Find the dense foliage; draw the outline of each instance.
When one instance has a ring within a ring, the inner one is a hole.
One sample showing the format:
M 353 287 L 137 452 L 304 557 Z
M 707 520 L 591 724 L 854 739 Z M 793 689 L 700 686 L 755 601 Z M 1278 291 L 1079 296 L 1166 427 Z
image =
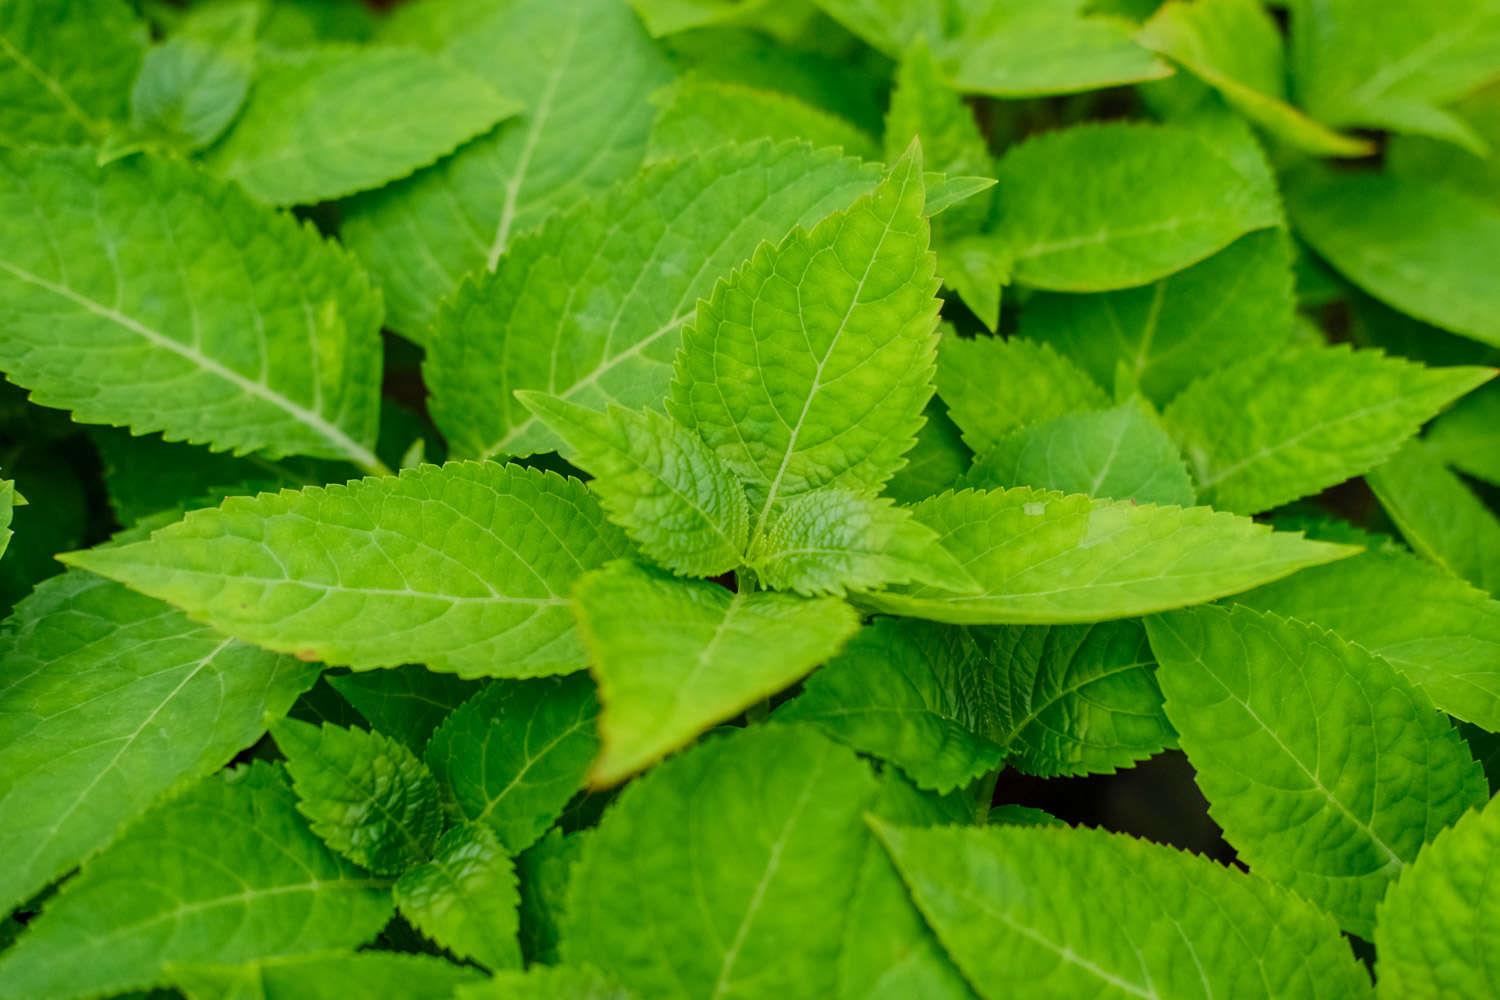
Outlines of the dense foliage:
M 147 991 L 206 998 L 1009 1000 L 1013 997 L 1496 997 L 1500 987 L 1500 584 L 1500 281 L 1499 0 L 411 0 L 378 13 L 352 0 L 0 0 L 0 372 L 0 607 L 0 1000 L 81 1000 Z

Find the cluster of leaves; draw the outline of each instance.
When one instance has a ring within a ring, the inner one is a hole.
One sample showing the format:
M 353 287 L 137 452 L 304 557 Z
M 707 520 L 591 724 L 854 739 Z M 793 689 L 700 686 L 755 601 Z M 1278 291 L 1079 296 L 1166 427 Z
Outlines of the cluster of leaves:
M 1500 90 L 1500 0 L 438 0 L 414 0 L 379 16 L 351 0 L 0 0 L 0 369 L 17 388 L 0 400 L 0 599 L 13 607 L 0 642 L 0 998 L 92 998 L 160 988 L 190 997 L 843 998 L 1494 996 L 1500 986 L 1500 817 L 1482 763 L 1500 758 L 1500 391 L 1489 383 L 1499 350 Z M 1106 775 L 1175 749 L 1184 753 L 1238 866 L 1000 802 L 996 775 Z

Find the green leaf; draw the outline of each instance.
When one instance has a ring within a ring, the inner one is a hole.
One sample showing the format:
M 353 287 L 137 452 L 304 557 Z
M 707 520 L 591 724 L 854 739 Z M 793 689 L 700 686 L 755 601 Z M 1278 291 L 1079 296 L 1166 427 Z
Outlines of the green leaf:
M 132 136 L 150 142 L 159 140 L 187 151 L 200 149 L 216 140 L 240 111 L 250 87 L 256 57 L 255 34 L 261 11 L 257 4 L 245 2 L 224 2 L 191 11 L 176 32 L 149 50 L 130 94 Z
M 728 590 L 712 582 L 682 580 L 629 563 L 618 563 L 585 578 L 575 590 L 576 609 L 603 705 L 598 726 L 603 747 L 588 776 L 594 787 L 613 785 L 694 739 L 702 732 L 792 684 L 835 653 L 859 625 L 849 606 L 834 598 L 806 599 L 788 594 Z
M 422 762 L 401 744 L 377 733 L 328 725 L 317 726 L 287 718 L 273 726 L 273 735 L 286 760 L 286 765 L 298 797 L 298 809 L 326 844 L 363 868 L 380 875 L 394 876 L 430 858 L 442 826 L 437 784 Z
M 940 828 L 921 830 L 872 821 L 923 914 L 967 978 L 987 1000 L 1023 995 L 1055 997 L 1335 996 L 1356 998 L 1370 996 L 1369 980 L 1330 919 L 1298 898 L 1239 871 L 1170 848 L 1095 829 L 1003 826 L 980 829 Z M 1058 905 L 1057 900 L 1088 900 L 1087 905 Z
M 1286 55 L 1280 27 L 1258 0 L 1172 0 L 1160 8 L 1135 37 L 1141 44 L 1170 58 L 1220 92 L 1226 101 L 1245 117 L 1288 144 L 1315 155 L 1357 157 L 1375 152 L 1372 142 L 1342 135 L 1322 125 L 1288 102 Z
M 1458 401 L 1453 408 L 1432 422 L 1424 439 L 1428 450 L 1441 460 L 1466 474 L 1500 486 L 1500 383 L 1491 382 Z
M 430 956 L 370 951 L 362 952 L 333 952 L 262 959 L 240 964 L 171 964 L 166 975 L 189 1000 L 340 1000 L 347 997 L 388 995 L 398 982 L 403 1000 L 450 1000 L 456 987 L 481 979 L 477 972 Z
M 99 168 L 88 153 L 0 151 L 0 214 L 11 220 L 0 240 L 0 369 L 41 404 L 70 410 L 80 422 L 115 424 L 226 449 L 345 459 L 369 471 L 380 467 L 373 453 L 381 363 L 379 298 L 346 256 L 292 219 L 268 213 L 234 190 L 181 164 L 138 157 Z M 81 353 L 100 359 L 98 365 L 78 366 Z
M 146 29 L 126 1 L 114 0 L 9 0 L 0 11 L 0 144 L 20 146 L 31 144 L 85 144 L 100 141 L 127 113 L 126 103 L 146 46 Z
M 989 671 L 984 652 L 967 630 L 910 619 L 880 618 L 859 632 L 839 655 L 808 679 L 803 693 L 776 713 L 776 720 L 811 723 L 831 738 L 898 765 L 918 786 L 946 793 L 999 769 L 1004 759 L 1004 747 L 990 738 L 982 699 L 975 697 Z
M 376 730 L 401 742 L 414 751 L 421 753 L 435 729 L 453 710 L 478 691 L 478 684 L 449 675 L 436 673 L 414 664 L 379 671 L 325 676 L 329 684 Z
M 827 997 L 833 995 L 845 905 L 853 890 L 867 833 L 860 818 L 878 790 L 869 770 L 848 750 L 807 729 L 772 726 L 712 739 L 663 765 L 626 789 L 586 842 L 574 874 L 562 946 L 563 960 L 599 965 L 640 995 L 654 998 L 725 997 Z
M 1411 180 L 1439 181 L 1479 198 L 1493 201 L 1500 193 L 1500 166 L 1488 152 L 1500 144 L 1500 103 L 1495 100 L 1497 90 L 1492 82 L 1447 108 L 1461 123 L 1461 130 L 1479 138 L 1482 148 L 1458 145 L 1441 139 L 1410 135 L 1393 135 L 1387 141 L 1384 161 L 1392 173 Z
M 373 38 L 378 21 L 375 12 L 360 0 L 268 0 L 269 6 L 261 26 L 261 40 L 271 45 L 288 48 L 299 48 L 323 42 L 366 42 Z
M 1500 595 L 1500 520 L 1464 482 L 1430 453 L 1423 441 L 1411 441 L 1389 461 L 1365 477 L 1381 503 L 1413 550 L 1455 575 L 1494 595 Z
M 1107 291 L 1154 282 L 1209 257 L 1247 233 L 1279 224 L 1279 208 L 1272 194 L 1244 174 L 1228 153 L 1199 133 L 1182 126 L 1112 123 L 1086 125 L 1044 134 L 1011 149 L 999 162 L 1000 197 L 995 228 L 1009 239 L 1017 282 L 1040 288 L 1076 292 Z M 1159 178 L 1170 175 L 1172 184 L 1161 184 Z
M 1217 508 L 1249 515 L 1322 490 L 1380 465 L 1439 410 L 1494 376 L 1494 370 L 1474 367 L 1428 368 L 1374 351 L 1356 351 L 1338 346 L 1294 349 L 1234 365 L 1196 381 L 1175 399 L 1164 414 L 1166 426 L 1188 458 L 1202 499 Z
M 13 534 L 10 528 L 12 518 L 13 508 L 19 504 L 24 505 L 24 499 L 16 493 L 14 483 L 9 480 L 0 480 L 0 556 L 4 553 Z
M 992 449 L 1024 425 L 1063 416 L 1076 410 L 1103 408 L 1109 404 L 1104 392 L 1086 374 L 1047 345 L 1024 340 L 989 337 L 960 338 L 948 332 L 940 340 L 936 378 L 938 390 L 965 442 L 978 453 Z
M 275 767 L 259 764 L 208 778 L 146 815 L 66 885 L 0 960 L 0 998 L 24 1000 L 45 996 L 52 1000 L 91 997 L 167 985 L 166 967 L 173 964 L 230 963 L 361 945 L 378 931 L 391 912 L 390 891 L 329 851 L 298 816 L 293 793 Z
M 1319 627 L 1239 607 L 1204 607 L 1151 619 L 1146 622 L 1169 717 L 1223 834 L 1252 871 L 1283 884 L 1333 915 L 1346 930 L 1367 938 L 1374 925 L 1376 903 L 1426 841 L 1488 795 L 1484 775 L 1447 719 L 1387 662 Z
M 467 822 L 490 827 L 507 853 L 516 854 L 530 846 L 551 826 L 580 787 L 600 745 L 595 728 L 598 709 L 592 685 L 586 675 L 521 681 L 496 681 L 458 708 L 434 734 L 425 756 L 455 814 Z
M 490 88 L 484 80 L 420 51 L 395 48 L 327 46 L 262 56 L 250 100 L 232 129 L 207 155 L 208 164 L 261 200 L 280 205 L 307 204 L 338 198 L 389 183 L 431 163 L 520 110 L 522 105 Z
M 44 581 L 63 571 L 55 555 L 78 546 L 91 529 L 92 515 L 88 484 L 82 480 L 69 461 L 58 459 L 56 446 L 46 447 L 40 442 L 22 437 L 12 440 L 10 454 L 18 459 L 8 470 L 15 477 L 9 530 L 13 532 L 0 563 L 0 608 L 7 612 Z
M 438 842 L 433 859 L 409 870 L 395 884 L 394 895 L 399 912 L 420 932 L 461 959 L 471 959 L 490 969 L 518 968 L 522 962 L 518 940 L 518 894 L 514 868 L 488 826 L 469 824 L 453 828 Z
M 781 240 L 794 226 L 812 223 L 871 189 L 878 168 L 797 144 L 726 146 L 702 156 L 653 166 L 610 193 L 580 205 L 513 245 L 494 273 L 465 284 L 443 309 L 424 370 L 435 420 L 456 452 L 482 456 L 552 450 L 559 442 L 512 397 L 515 389 L 541 390 L 596 409 L 611 401 L 633 409 L 660 407 L 671 380 L 671 362 L 699 299 L 710 294 L 717 279 L 751 255 L 764 239 Z
M 899 503 L 914 503 L 950 488 L 969 467 L 974 455 L 963 441 L 959 429 L 940 400 L 935 399 L 929 402 L 924 412 L 924 424 L 917 434 L 916 443 L 906 456 L 906 463 L 886 485 L 885 492 Z
M 1180 452 L 1147 405 L 1136 399 L 1109 410 L 1075 412 L 1011 433 L 978 457 L 962 483 L 983 488 L 1027 486 L 1069 493 L 1163 505 L 1192 506 L 1196 493 Z
M 1285 191 L 1288 211 L 1301 237 L 1353 283 L 1380 300 L 1423 321 L 1492 346 L 1500 347 L 1500 292 L 1484 262 L 1500 251 L 1500 213 L 1488 203 L 1439 183 L 1375 173 L 1296 173 L 1287 176 Z
M 846 490 L 825 488 L 802 494 L 787 502 L 773 518 L 756 547 L 748 554 L 747 564 L 763 583 L 774 589 L 792 590 L 805 595 L 844 595 L 848 590 L 867 591 L 898 584 L 920 583 L 958 592 L 974 592 L 976 585 L 952 555 L 940 545 L 937 535 L 888 498 L 872 497 Z
M 381 39 L 392 44 L 420 46 L 481 77 L 502 94 L 523 104 L 525 111 L 424 171 L 346 204 L 342 235 L 385 292 L 394 329 L 423 342 L 441 301 L 453 294 L 466 274 L 493 268 L 517 236 L 536 227 L 558 211 L 634 173 L 643 161 L 653 111 L 646 96 L 671 79 L 667 62 L 626 5 L 618 0 L 522 0 L 499 5 L 485 0 L 404 4 L 384 22 Z
M 779 503 L 824 486 L 877 489 L 894 474 L 920 426 L 922 409 L 930 397 L 936 340 L 937 286 L 928 241 L 920 149 L 914 145 L 872 193 L 806 231 L 797 230 L 776 245 L 764 244 L 701 304 L 677 357 L 669 409 L 683 425 L 694 428 L 747 485 L 754 509 L 750 547 L 757 545 Z
M 1291 244 L 1283 229 L 1269 229 L 1247 235 L 1202 262 L 1142 288 L 1087 295 L 1038 294 L 1027 301 L 1020 320 L 1020 336 L 1049 345 L 1084 370 L 1099 385 L 1111 385 L 1121 364 L 1146 397 L 1163 406 L 1194 379 L 1231 363 L 1276 352 L 1290 337 L 1295 312 Z
M 415 662 L 465 677 L 496 675 L 527 676 L 572 672 L 585 664 L 567 600 L 574 582 L 589 569 L 629 553 L 627 541 L 610 525 L 580 482 L 552 474 L 490 463 L 453 463 L 407 470 L 398 477 L 371 478 L 342 485 L 227 500 L 220 508 L 196 511 L 143 542 L 70 554 L 65 559 L 180 607 L 230 635 L 276 650 L 363 669 Z
M 935 496 L 912 507 L 915 519 L 937 531 L 946 547 L 982 587 L 978 594 L 951 594 L 927 586 L 895 589 L 861 598 L 877 610 L 959 624 L 1057 624 L 1109 620 L 1200 603 L 1278 579 L 1297 570 L 1352 555 L 1357 549 L 1306 540 L 1296 533 L 1276 532 L 1243 518 L 1205 508 L 1167 508 L 1015 488 L 1002 491 L 967 490 Z
M 9 818 L 0 828 L 0 911 L 9 911 L 113 839 L 117 832 L 165 794 L 220 767 L 259 738 L 268 723 L 284 714 L 317 677 L 317 668 L 229 640 L 160 603 L 88 574 L 72 571 L 43 584 L 15 610 L 0 639 L 0 812 Z
M 1379 993 L 1380 997 L 1437 1000 L 1442 997 L 1487 996 L 1500 987 L 1500 913 L 1497 908 L 1495 857 L 1500 854 L 1500 800 L 1493 800 L 1480 811 L 1467 813 L 1452 827 L 1438 834 L 1396 881 L 1378 909 L 1375 936 Z
M 457 1000 L 635 1000 L 634 995 L 592 968 L 567 966 L 533 966 L 525 972 L 502 972 L 484 983 L 462 986 L 456 994 Z
M 660 109 L 650 133 L 649 156 L 655 159 L 699 155 L 727 142 L 749 143 L 766 137 L 776 141 L 801 140 L 819 148 L 835 147 L 849 155 L 869 160 L 878 159 L 879 152 L 872 138 L 849 122 L 785 93 L 692 75 L 652 94 L 651 101 Z
M 520 930 L 521 950 L 529 965 L 554 964 L 558 961 L 558 946 L 568 890 L 574 865 L 589 831 L 578 831 L 565 835 L 555 828 L 519 856 L 516 863 L 520 882 Z
M 517 397 L 545 427 L 564 442 L 563 454 L 572 463 L 593 476 L 592 490 L 613 521 L 624 528 L 644 554 L 660 565 L 684 576 L 712 577 L 729 571 L 742 564 L 749 528 L 748 500 L 734 472 L 698 437 L 658 411 L 633 412 L 611 405 L 603 414 L 542 393 L 520 391 Z

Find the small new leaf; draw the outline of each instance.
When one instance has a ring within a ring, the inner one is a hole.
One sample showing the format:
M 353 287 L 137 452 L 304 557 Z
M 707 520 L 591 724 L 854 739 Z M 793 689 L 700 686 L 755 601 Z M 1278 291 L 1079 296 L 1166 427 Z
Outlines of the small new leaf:
M 521 955 L 517 936 L 519 920 L 517 909 L 519 900 L 514 867 L 488 826 L 468 823 L 451 829 L 438 843 L 432 859 L 405 872 L 393 887 L 397 909 L 420 933 L 461 959 L 471 959 L 492 970 L 521 967 Z

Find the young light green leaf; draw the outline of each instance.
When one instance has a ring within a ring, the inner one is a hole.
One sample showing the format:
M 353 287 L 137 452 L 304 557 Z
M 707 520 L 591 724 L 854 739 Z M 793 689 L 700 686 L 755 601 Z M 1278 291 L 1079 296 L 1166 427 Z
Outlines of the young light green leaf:
M 1384 465 L 1369 473 L 1367 481 L 1409 545 L 1422 556 L 1493 595 L 1500 595 L 1500 520 L 1462 480 L 1430 453 L 1423 441 L 1411 441 Z
M 324 675 L 327 681 L 376 731 L 400 741 L 410 749 L 420 753 L 439 724 L 456 708 L 480 689 L 477 684 L 451 675 L 436 673 L 416 665 L 405 665 L 390 669 L 360 673 Z
M 975 592 L 976 584 L 948 551 L 942 547 L 936 534 L 888 498 L 870 496 L 846 490 L 825 488 L 802 494 L 787 502 L 774 517 L 754 549 L 748 553 L 747 564 L 762 582 L 773 589 L 790 590 L 807 595 L 844 595 L 848 590 L 867 591 L 904 583 L 919 583 L 957 592 Z
M 984 653 L 968 630 L 909 619 L 880 618 L 860 631 L 839 655 L 809 678 L 803 693 L 776 713 L 776 720 L 811 723 L 834 739 L 898 765 L 918 786 L 947 793 L 1001 767 L 1005 748 L 990 738 L 983 698 L 974 696 L 990 674 Z
M 1441 184 L 1377 173 L 1294 172 L 1287 177 L 1285 191 L 1288 211 L 1300 235 L 1347 278 L 1378 299 L 1425 322 L 1493 346 L 1500 346 L 1500 291 L 1484 263 L 1500 251 L 1500 212 L 1488 203 Z
M 973 453 L 964 442 L 957 426 L 940 400 L 933 399 L 924 410 L 924 424 L 917 434 L 916 443 L 906 456 L 906 463 L 886 485 L 885 492 L 899 503 L 914 503 L 951 488 L 972 463 Z
M 1237 361 L 1277 352 L 1291 334 L 1296 302 L 1293 292 L 1292 245 L 1283 229 L 1269 229 L 1246 235 L 1210 258 L 1146 287 L 1091 295 L 1039 294 L 1029 299 L 1021 312 L 1020 336 L 1047 344 L 1080 367 L 1100 385 L 1111 385 L 1121 364 L 1145 396 L 1163 406 L 1195 378 Z
M 423 342 L 440 303 L 454 293 L 465 275 L 493 268 L 517 236 L 540 225 L 553 213 L 634 173 L 642 163 L 653 113 L 646 96 L 671 79 L 669 65 L 627 6 L 617 0 L 518 0 L 500 5 L 484 0 L 403 4 L 382 26 L 382 41 L 425 48 L 478 76 L 525 107 L 522 114 L 412 177 L 348 202 L 342 236 L 370 270 L 386 295 L 394 328 Z
M 1074 412 L 1016 431 L 979 456 L 961 483 L 982 488 L 1021 486 L 1162 505 L 1191 506 L 1197 496 L 1180 452 L 1147 405 L 1137 399 L 1109 410 Z
M 439 781 L 454 813 L 467 822 L 490 827 L 507 853 L 517 854 L 532 844 L 551 826 L 580 787 L 599 746 L 595 725 L 598 708 L 592 685 L 585 674 L 565 678 L 494 682 L 457 709 L 434 734 L 426 752 L 427 763 Z
M 634 995 L 595 969 L 588 967 L 538 965 L 524 972 L 510 971 L 499 973 L 485 982 L 461 986 L 456 994 L 457 1000 L 638 1000 Z
M 417 662 L 462 676 L 531 676 L 571 672 L 585 665 L 567 599 L 573 583 L 591 568 L 629 554 L 628 541 L 611 525 L 580 482 L 548 473 L 489 463 L 452 463 L 406 470 L 398 477 L 370 478 L 343 485 L 228 500 L 218 509 L 198 510 L 140 543 L 68 554 L 65 559 L 180 607 L 228 634 L 279 651 L 363 669 Z
M 872 193 L 806 231 L 797 230 L 777 245 L 763 244 L 749 261 L 714 289 L 685 333 L 676 364 L 669 409 L 685 426 L 694 428 L 749 487 L 752 503 L 751 548 L 758 543 L 777 504 L 820 487 L 877 489 L 895 472 L 921 423 L 921 412 L 930 397 L 936 343 L 937 285 L 928 239 L 920 149 L 914 145 Z
M 127 99 L 146 46 L 146 28 L 125 0 L 10 0 L 0 8 L 0 141 L 7 145 L 50 144 L 85 144 L 99 141 L 127 115 Z
M 1496 889 L 1495 857 L 1500 856 L 1500 799 L 1494 799 L 1480 811 L 1468 813 L 1427 845 L 1391 888 L 1378 909 L 1374 938 L 1377 956 L 1378 996 L 1392 1000 L 1440 1000 L 1445 997 L 1484 997 L 1500 988 L 1500 896 Z
M 255 33 L 262 12 L 258 5 L 248 2 L 224 2 L 192 10 L 173 34 L 149 50 L 131 92 L 131 136 L 125 141 L 161 142 L 190 152 L 202 148 L 216 140 L 239 112 L 249 90 L 256 56 Z
M 651 130 L 649 157 L 656 159 L 696 155 L 730 142 L 749 143 L 765 138 L 778 141 L 801 140 L 818 148 L 835 147 L 849 155 L 867 159 L 878 159 L 878 149 L 870 136 L 845 120 L 784 93 L 694 75 L 686 77 L 652 95 L 651 101 L 660 109 Z
M 479 972 L 431 956 L 380 951 L 351 951 L 265 958 L 238 964 L 169 964 L 165 977 L 190 1000 L 341 1000 L 348 997 L 388 995 L 398 985 L 403 1000 L 450 1000 L 457 987 L 481 980 Z
M 517 397 L 549 430 L 564 442 L 563 456 L 594 477 L 591 488 L 608 514 L 632 537 L 644 555 L 681 576 L 713 577 L 742 565 L 749 528 L 749 511 L 745 491 L 732 470 L 696 435 L 657 411 L 634 412 L 612 405 L 603 414 L 542 393 L 520 391 Z
M 872 821 L 922 912 L 966 977 L 987 1000 L 1023 995 L 1054 997 L 1197 997 L 1202 996 L 1369 997 L 1369 980 L 1332 921 L 1299 898 L 1246 874 L 1177 850 L 1097 829 L 1003 826 L 980 829 L 903 827 Z M 1088 898 L 1087 906 L 1049 905 L 1048 900 Z
M 294 795 L 277 768 L 261 763 L 209 778 L 147 814 L 67 885 L 0 960 L 0 996 L 8 1000 L 75 1000 L 167 985 L 169 964 L 238 963 L 261 958 L 359 946 L 376 933 L 391 913 L 389 890 L 328 850 L 297 814 Z
M 846 902 L 853 891 L 866 834 L 861 817 L 878 790 L 868 768 L 849 751 L 808 729 L 771 726 L 714 738 L 661 766 L 627 788 L 586 842 L 574 874 L 562 945 L 563 960 L 604 967 L 642 996 L 661 998 L 780 996 L 832 997 Z
M 555 964 L 559 961 L 558 942 L 572 871 L 583 844 L 590 834 L 589 829 L 566 834 L 555 828 L 516 858 L 516 865 L 520 883 L 520 935 L 521 949 L 528 965 Z
M 960 338 L 946 331 L 939 346 L 936 380 L 939 394 L 970 448 L 981 453 L 991 449 L 1026 424 L 1052 419 L 1082 409 L 1101 409 L 1109 404 L 1103 390 L 1077 367 L 1044 344 L 1023 340 L 990 337 Z
M 1240 607 L 1204 607 L 1149 619 L 1147 623 L 1167 710 L 1217 823 L 1252 871 L 1285 885 L 1333 915 L 1346 930 L 1367 938 L 1373 928 L 1377 902 L 1425 842 L 1487 796 L 1485 778 L 1449 721 L 1386 661 L 1316 626 Z
M 326 844 L 361 867 L 380 875 L 395 876 L 431 857 L 442 823 L 437 784 L 422 762 L 402 744 L 374 732 L 329 725 L 316 726 L 293 719 L 284 719 L 272 729 L 298 797 L 298 809 Z
M 520 968 L 521 957 L 518 939 L 518 893 L 514 868 L 489 827 L 470 823 L 450 829 L 438 843 L 433 859 L 405 872 L 394 886 L 394 897 L 400 913 L 425 936 L 461 959 L 471 959 L 490 969 Z
M 11 220 L 0 240 L 0 367 L 38 403 L 71 410 L 81 422 L 115 424 L 227 449 L 345 459 L 369 471 L 381 468 L 372 451 L 378 415 L 380 299 L 347 257 L 294 220 L 266 212 L 233 189 L 178 163 L 137 157 L 99 169 L 90 153 L 0 151 L 0 214 Z M 102 360 L 98 365 L 78 366 L 82 353 Z
M 671 380 L 671 362 L 699 299 L 710 294 L 717 279 L 750 256 L 764 239 L 779 240 L 795 226 L 812 223 L 867 192 L 878 178 L 878 168 L 799 144 L 727 146 L 698 157 L 652 166 L 609 194 L 576 207 L 512 246 L 495 273 L 465 284 L 442 311 L 424 370 L 435 420 L 456 451 L 484 457 L 552 450 L 560 443 L 512 397 L 515 389 L 541 390 L 596 409 L 611 401 L 633 409 L 660 407 Z
M 1136 35 L 1137 42 L 1170 58 L 1214 88 L 1241 114 L 1279 139 L 1313 155 L 1353 157 L 1369 155 L 1375 148 L 1368 140 L 1341 135 L 1314 120 L 1288 103 L 1286 55 L 1280 28 L 1258 0 L 1173 0 L 1161 7 Z
M 115 834 L 168 791 L 216 770 L 259 737 L 316 678 L 318 668 L 226 639 L 165 605 L 88 574 L 72 571 L 45 583 L 17 607 L 0 638 L 0 660 L 7 666 L 0 680 L 0 811 L 10 819 L 0 827 L 0 910 L 9 911 L 114 838 Z
M 1277 532 L 1243 518 L 1205 508 L 1158 507 L 1016 488 L 1002 491 L 966 490 L 934 497 L 911 508 L 916 519 L 934 529 L 982 589 L 977 594 L 955 594 L 928 587 L 907 587 L 864 596 L 861 600 L 877 610 L 959 624 L 1065 624 L 1108 620 L 1201 603 L 1278 579 L 1297 570 L 1353 555 L 1356 548 L 1309 541 L 1294 533 Z
M 1202 500 L 1222 510 L 1252 515 L 1328 487 L 1380 465 L 1439 410 L 1494 376 L 1494 370 L 1475 367 L 1428 368 L 1374 351 L 1357 351 L 1338 346 L 1294 349 L 1237 364 L 1197 380 L 1175 399 L 1164 414 L 1166 426 L 1189 459 Z
M 806 599 L 787 594 L 728 590 L 711 582 L 687 581 L 627 563 L 618 563 L 585 578 L 575 589 L 577 613 L 602 702 L 599 729 L 603 747 L 588 776 L 594 787 L 613 785 L 687 743 L 708 728 L 792 684 L 835 653 L 859 625 L 849 606 L 833 598 Z
M 482 79 L 420 51 L 395 48 L 326 47 L 274 53 L 261 58 L 252 97 L 231 131 L 206 154 L 210 167 L 243 185 L 254 197 L 278 205 L 306 204 L 338 198 L 383 185 L 431 163 L 520 110 L 521 104 L 496 92 Z
M 1424 438 L 1427 450 L 1441 461 L 1469 475 L 1495 485 L 1500 485 L 1500 383 L 1492 382 L 1457 401 L 1453 408 L 1431 423 Z
M 1205 259 L 1247 233 L 1279 224 L 1281 214 L 1273 193 L 1247 176 L 1225 151 L 1198 132 L 1183 126 L 1111 123 L 1086 125 L 1041 135 L 1011 149 L 999 162 L 1000 197 L 994 229 L 1009 238 L 1017 282 L 1040 288 L 1074 292 L 1107 291 L 1154 282 Z M 1158 183 L 1166 175 L 1173 176 L 1172 185 Z

